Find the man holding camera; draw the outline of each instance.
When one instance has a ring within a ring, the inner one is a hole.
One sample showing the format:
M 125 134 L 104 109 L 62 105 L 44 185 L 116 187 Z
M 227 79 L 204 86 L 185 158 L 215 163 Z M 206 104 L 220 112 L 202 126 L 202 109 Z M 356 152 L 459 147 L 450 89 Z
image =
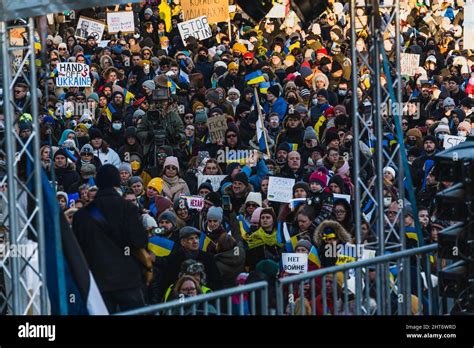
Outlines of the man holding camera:
M 152 104 L 149 110 L 137 125 L 137 136 L 144 145 L 144 151 L 148 158 L 156 159 L 155 154 L 160 146 L 169 145 L 175 150 L 179 150 L 179 144 L 185 139 L 184 128 L 183 124 L 175 106 L 171 104 L 170 94 L 167 79 L 164 75 L 160 75 L 154 78 L 156 88 L 153 92 L 152 99 Z

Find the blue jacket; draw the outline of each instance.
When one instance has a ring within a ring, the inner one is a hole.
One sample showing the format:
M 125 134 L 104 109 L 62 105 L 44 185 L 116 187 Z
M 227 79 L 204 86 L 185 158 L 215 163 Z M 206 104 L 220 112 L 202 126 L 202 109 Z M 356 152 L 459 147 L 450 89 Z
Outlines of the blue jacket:
M 280 122 L 283 122 L 284 119 L 288 108 L 288 103 L 282 97 L 278 97 L 276 101 L 272 104 L 271 104 L 267 101 L 263 106 L 265 114 L 270 114 L 268 113 L 274 112 L 278 113 L 280 118 Z
M 265 162 L 262 158 L 257 164 L 256 169 L 257 167 L 257 171 L 255 175 L 251 176 L 252 169 L 246 166 L 243 167 L 241 171 L 246 174 L 249 179 L 249 183 L 253 186 L 254 190 L 254 192 L 259 192 L 260 190 L 260 185 L 262 180 L 269 172 L 268 168 L 265 163 Z M 225 188 L 233 184 L 230 180 L 230 182 L 223 183 L 221 189 L 221 193 L 224 194 L 225 192 Z

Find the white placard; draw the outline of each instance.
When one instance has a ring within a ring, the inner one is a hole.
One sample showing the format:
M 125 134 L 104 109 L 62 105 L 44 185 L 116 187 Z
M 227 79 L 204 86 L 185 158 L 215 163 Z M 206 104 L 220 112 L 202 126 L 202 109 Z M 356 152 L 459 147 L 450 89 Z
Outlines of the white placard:
M 98 47 L 103 47 L 101 48 L 107 47 L 107 46 L 110 41 L 111 40 L 103 40 L 98 43 Z
M 278 3 L 274 3 L 273 7 L 271 9 L 266 15 L 265 17 L 268 18 L 285 18 L 286 16 L 286 7 L 283 5 Z
M 56 87 L 87 87 L 91 86 L 91 77 L 89 76 L 90 70 L 89 65 L 81 63 L 69 62 L 60 62 L 57 68 L 58 72 L 56 79 Z
M 119 12 L 107 12 L 107 24 L 109 33 L 116 33 L 120 31 L 124 33 L 133 33 L 135 30 L 134 17 L 134 13 L 131 11 L 123 11 Z
M 81 16 L 79 19 L 76 30 L 75 35 L 77 38 L 87 39 L 88 36 L 92 35 L 97 42 L 101 41 L 105 28 L 105 24 L 99 21 L 93 20 L 93 19 Z
M 462 136 L 446 135 L 444 136 L 443 145 L 444 149 L 449 149 L 465 141 L 466 139 L 466 137 Z
M 334 201 L 339 200 L 346 200 L 350 205 L 351 201 L 350 203 L 351 196 L 346 194 L 336 194 L 334 193 L 333 195 Z
M 268 196 L 269 201 L 272 201 L 284 203 L 289 203 L 293 196 L 293 192 L 292 190 L 295 183 L 295 179 L 284 178 L 280 177 L 271 176 L 269 179 L 268 193 L 267 198 Z
M 201 211 L 203 207 L 204 201 L 203 197 L 199 196 L 184 196 L 182 197 L 186 199 L 189 209 L 191 209 Z
M 463 32 L 463 49 L 474 49 L 474 3 L 470 2 L 464 2 L 464 9 Z
M 282 265 L 283 269 L 286 273 L 293 274 L 307 273 L 308 267 L 308 255 L 304 253 L 282 253 Z
M 178 23 L 178 28 L 184 45 L 186 45 L 185 39 L 191 36 L 199 40 L 204 40 L 212 36 L 212 32 L 207 19 L 205 15 L 200 17 L 194 18 L 184 22 Z
M 404 75 L 413 76 L 415 75 L 420 62 L 420 54 L 400 53 L 400 60 L 401 74 Z
M 220 187 L 221 183 L 224 178 L 226 178 L 226 175 L 206 175 L 198 174 L 197 177 L 198 183 L 198 187 L 204 182 L 208 180 L 210 180 L 212 186 L 214 191 L 218 191 Z

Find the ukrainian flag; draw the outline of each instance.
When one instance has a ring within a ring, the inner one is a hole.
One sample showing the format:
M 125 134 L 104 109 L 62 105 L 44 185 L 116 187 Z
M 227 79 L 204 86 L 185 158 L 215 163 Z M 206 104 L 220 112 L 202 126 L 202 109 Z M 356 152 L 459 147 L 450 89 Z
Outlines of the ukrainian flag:
M 321 263 L 316 247 L 313 245 L 308 255 L 308 259 L 314 264 L 318 266 L 318 268 L 321 268 Z
M 241 215 L 237 216 L 237 218 L 239 222 L 239 225 L 242 238 L 245 240 L 247 240 L 249 232 L 250 232 L 250 226 L 243 216 Z
M 268 89 L 270 86 L 270 82 L 264 81 L 265 82 L 261 82 L 259 85 L 260 92 L 263 94 L 267 94 Z
M 417 245 L 419 245 L 419 240 L 418 235 L 415 229 L 410 227 L 406 227 L 406 238 L 416 241 Z
M 253 85 L 258 84 L 265 81 L 263 74 L 261 70 L 258 70 L 256 71 L 246 75 L 245 77 L 245 81 L 246 81 L 248 85 Z
M 289 143 L 290 148 L 290 152 L 293 151 L 297 151 L 298 149 L 298 143 Z
M 130 102 L 134 99 L 135 95 L 126 89 L 124 89 L 125 102 L 126 104 L 130 104 Z
M 168 82 L 168 88 L 170 88 L 170 92 L 173 94 L 176 94 L 176 92 L 179 88 L 180 89 L 178 85 L 171 79 L 169 79 Z
M 116 112 L 116 110 L 110 102 L 104 109 L 104 111 L 108 118 L 111 123 L 112 120 L 112 114 Z
M 158 236 L 154 236 L 149 239 L 148 244 L 148 250 L 149 250 L 155 254 L 156 256 L 161 257 L 168 256 L 171 252 L 174 246 L 174 242 L 168 239 Z
M 200 237 L 199 244 L 199 249 L 206 252 L 207 251 L 209 244 L 213 241 L 204 233 L 202 233 Z
M 345 244 L 342 249 L 342 251 L 338 256 L 337 260 L 336 261 L 336 265 L 344 264 L 356 261 L 356 250 L 354 246 L 353 245 Z

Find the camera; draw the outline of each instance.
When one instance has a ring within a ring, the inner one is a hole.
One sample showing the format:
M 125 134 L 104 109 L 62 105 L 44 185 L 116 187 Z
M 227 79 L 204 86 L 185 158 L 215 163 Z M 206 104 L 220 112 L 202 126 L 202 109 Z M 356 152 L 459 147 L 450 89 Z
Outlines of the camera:
M 164 235 L 166 231 L 166 229 L 161 227 L 157 227 L 153 229 L 152 232 L 155 235 Z
M 161 101 L 165 101 L 169 100 L 170 96 L 169 89 L 167 88 L 163 88 L 157 87 L 153 92 L 152 97 L 154 102 Z
M 160 129 L 154 129 L 153 132 L 155 146 L 159 147 L 160 146 L 165 145 L 166 139 L 166 133 L 164 129 L 162 128 L 158 128 Z

